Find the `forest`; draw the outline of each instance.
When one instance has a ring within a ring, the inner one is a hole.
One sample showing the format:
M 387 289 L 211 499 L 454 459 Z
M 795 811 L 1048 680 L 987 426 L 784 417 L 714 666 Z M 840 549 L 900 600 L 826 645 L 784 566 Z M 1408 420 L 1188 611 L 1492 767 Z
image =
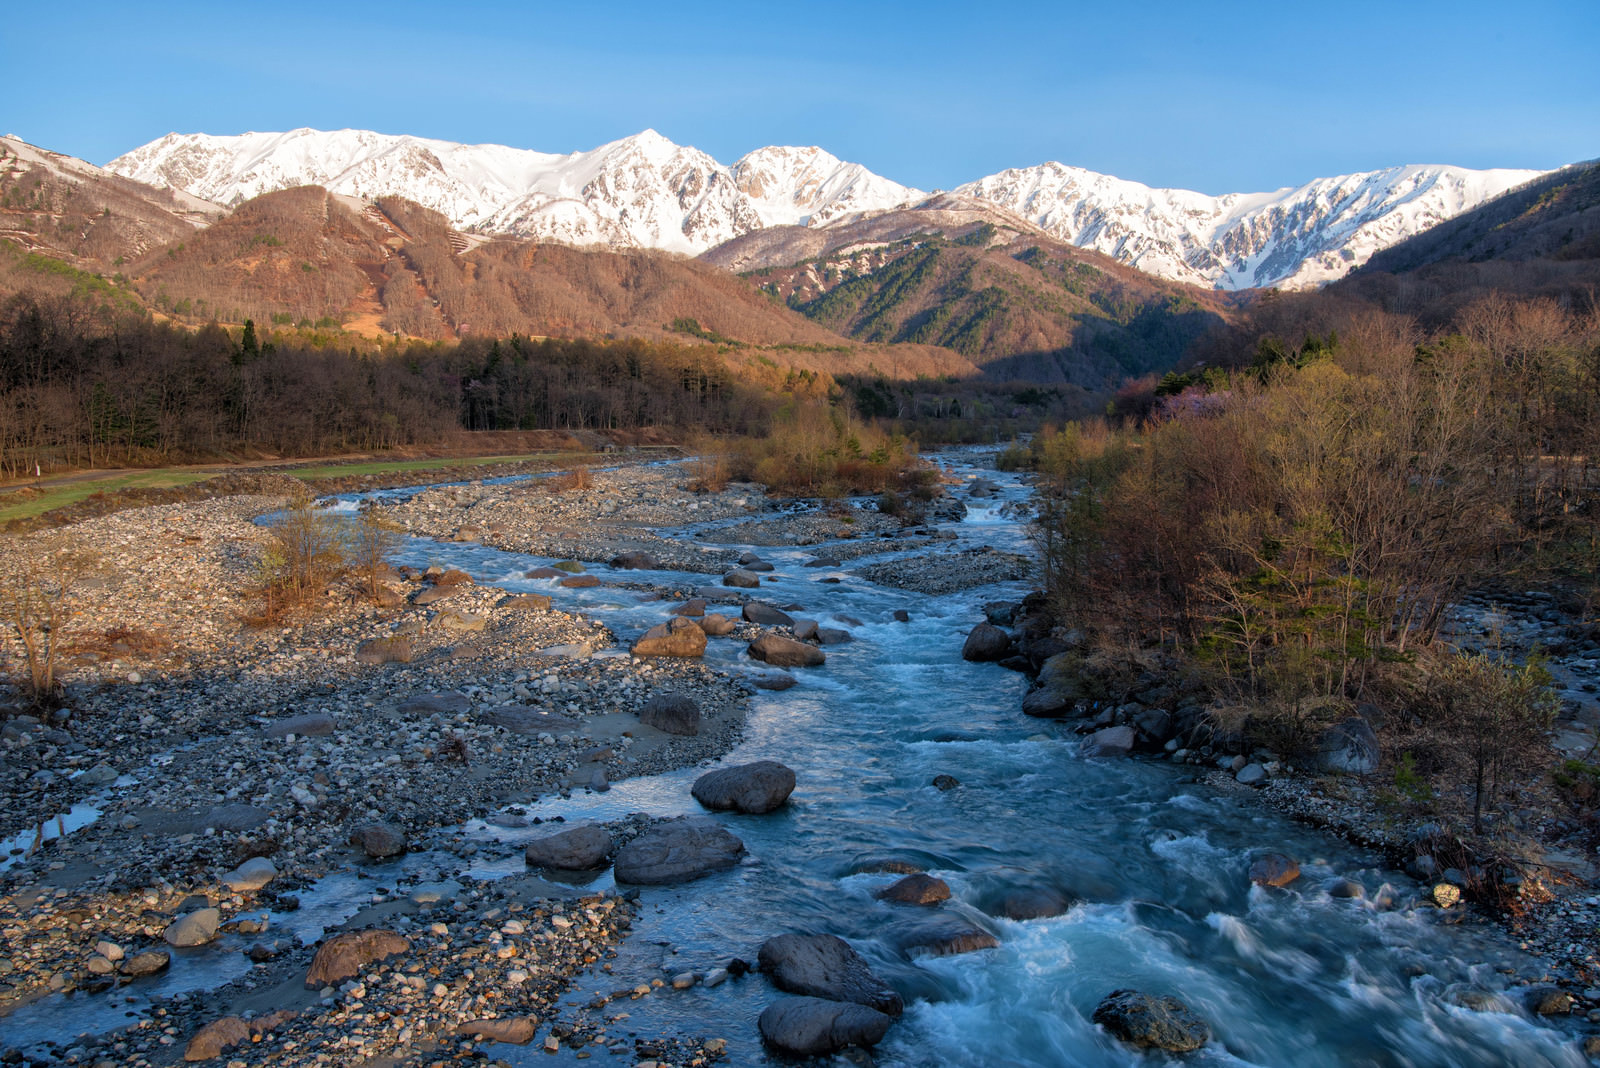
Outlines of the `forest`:
M 724 435 L 756 432 L 780 400 L 774 391 L 819 389 L 817 375 L 773 371 L 769 382 L 733 375 L 708 346 L 648 342 L 511 338 L 353 345 L 322 344 L 300 333 L 258 334 L 253 322 L 233 332 L 213 324 L 190 330 L 84 297 L 17 294 L 0 304 L 0 476 L 13 477 L 53 468 L 156 463 L 247 451 L 310 456 L 440 441 L 456 430 L 613 429 L 671 426 Z

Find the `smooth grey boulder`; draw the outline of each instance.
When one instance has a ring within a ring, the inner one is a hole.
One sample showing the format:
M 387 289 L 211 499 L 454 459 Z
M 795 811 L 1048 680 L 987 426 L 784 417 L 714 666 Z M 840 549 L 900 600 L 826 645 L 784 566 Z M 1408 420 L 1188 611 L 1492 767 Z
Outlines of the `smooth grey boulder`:
M 270 859 L 263 857 L 256 857 L 247 860 L 237 867 L 223 876 L 221 882 L 234 892 L 247 892 L 259 890 L 272 881 L 278 874 L 276 867 Z
M 754 763 L 712 771 L 698 778 L 691 788 L 691 795 L 708 809 L 723 811 L 728 810 L 751 814 L 767 813 L 785 804 L 795 787 L 796 779 L 794 771 L 777 761 L 759 761 Z
M 1376 735 L 1366 721 L 1358 717 L 1350 717 L 1326 729 L 1318 738 L 1315 764 L 1319 770 L 1330 773 L 1369 774 L 1377 768 L 1381 758 L 1381 747 Z
M 758 575 L 751 571 L 743 568 L 736 568 L 723 576 L 722 581 L 723 586 L 738 588 L 759 588 L 761 581 Z
M 1132 750 L 1136 740 L 1135 730 L 1129 725 L 1119 725 L 1098 730 L 1085 738 L 1080 749 L 1080 755 L 1086 758 L 1105 757 L 1109 758 L 1126 757 Z
M 701 714 L 698 704 L 688 695 L 676 693 L 653 694 L 645 703 L 640 712 L 640 722 L 670 734 L 693 736 L 700 732 Z
M 816 639 L 819 627 L 817 621 L 813 619 L 795 619 L 792 628 L 793 636 L 799 640 L 806 641 Z
M 786 997 L 774 1002 L 758 1018 L 758 1030 L 766 1043 L 785 1053 L 797 1056 L 818 1056 L 831 1054 L 850 1046 L 872 1046 L 882 1040 L 892 1022 L 889 1016 L 863 1005 L 808 997 Z
M 737 866 L 745 852 L 744 842 L 717 824 L 706 820 L 681 818 L 658 822 L 642 836 L 623 846 L 615 855 L 613 873 L 617 882 L 645 885 L 663 885 L 687 882 Z
M 777 667 L 811 667 L 824 665 L 827 655 L 815 647 L 776 634 L 765 633 L 750 644 L 747 651 L 752 658 L 760 660 Z
M 525 860 L 528 865 L 563 870 L 580 871 L 596 869 L 604 866 L 613 848 L 613 841 L 609 832 L 601 825 L 589 824 L 572 828 L 529 842 L 525 849 Z
M 1001 660 L 1011 652 L 1012 639 L 1003 629 L 986 622 L 977 624 L 969 633 L 962 650 L 963 659 L 976 662 L 988 662 Z
M 758 600 L 752 600 L 743 605 L 742 613 L 744 620 L 764 626 L 793 626 L 795 621 L 791 616 L 771 605 Z
M 816 640 L 823 645 L 845 644 L 854 640 L 849 631 L 840 628 L 818 627 L 816 634 Z
M 219 910 L 213 907 L 197 909 L 178 918 L 164 930 L 163 937 L 168 944 L 177 947 L 192 947 L 206 944 L 214 939 L 221 919 Z
M 1132 990 L 1116 990 L 1102 1000 L 1093 1013 L 1092 1019 L 1121 1041 L 1141 1049 L 1155 1048 L 1173 1052 L 1187 1052 L 1201 1048 L 1210 1038 L 1209 1026 L 1178 1000 L 1170 997 L 1155 997 Z
M 758 966 L 779 989 L 789 993 L 864 1005 L 892 1016 L 899 1016 L 905 1006 L 901 995 L 870 970 L 866 961 L 843 939 L 827 934 L 786 934 L 774 937 L 762 945 L 758 955 Z
M 169 967 L 171 960 L 171 954 L 165 950 L 145 950 L 123 961 L 119 970 L 124 975 L 137 978 L 159 973 Z
M 1067 896 L 1053 890 L 1034 888 L 1008 891 L 1001 899 L 992 913 L 1014 920 L 1028 920 L 1062 915 L 1068 911 L 1072 902 Z

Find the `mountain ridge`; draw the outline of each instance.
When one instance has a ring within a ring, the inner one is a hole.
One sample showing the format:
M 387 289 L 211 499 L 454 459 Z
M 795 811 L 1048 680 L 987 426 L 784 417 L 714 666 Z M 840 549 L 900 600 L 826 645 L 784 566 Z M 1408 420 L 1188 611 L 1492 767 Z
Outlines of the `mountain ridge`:
M 110 161 L 106 170 L 151 184 L 176 187 L 226 205 L 272 190 L 310 184 L 366 199 L 396 194 L 443 213 L 457 228 L 481 233 L 617 248 L 651 248 L 697 256 L 753 232 L 779 225 L 831 226 L 915 203 L 929 196 L 813 147 L 760 147 L 728 166 L 650 130 L 590 149 L 564 155 L 354 130 L 300 130 L 227 136 L 172 133 Z M 1187 190 L 1159 189 L 1056 162 L 986 176 L 953 190 L 1011 210 L 1062 241 L 1099 251 L 1159 277 L 1226 290 L 1272 286 L 1307 288 L 1341 277 L 1376 252 L 1542 174 L 1538 171 L 1411 165 L 1320 179 L 1270 192 L 1211 196 Z

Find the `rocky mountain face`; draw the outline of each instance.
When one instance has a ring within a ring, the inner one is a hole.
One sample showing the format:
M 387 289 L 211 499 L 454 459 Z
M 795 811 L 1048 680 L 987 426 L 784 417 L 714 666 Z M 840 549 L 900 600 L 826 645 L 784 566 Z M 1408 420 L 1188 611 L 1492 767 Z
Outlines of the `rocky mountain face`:
M 328 132 L 301 130 L 228 136 L 173 133 L 110 162 L 108 171 L 230 206 L 276 189 L 312 184 L 358 198 L 399 195 L 443 214 L 457 229 L 609 248 L 650 248 L 695 255 L 772 226 L 830 227 L 921 202 L 928 196 L 815 148 L 775 147 L 755 150 L 729 166 L 649 131 L 568 156 L 351 130 Z M 1304 288 L 1341 277 L 1379 251 L 1536 177 L 1539 172 L 1414 166 L 1323 179 L 1275 192 L 1212 196 L 1184 190 L 1158 189 L 1057 163 L 1005 171 L 959 187 L 955 193 L 1005 208 L 1069 244 L 1098 251 L 1156 276 L 1224 290 L 1269 286 Z

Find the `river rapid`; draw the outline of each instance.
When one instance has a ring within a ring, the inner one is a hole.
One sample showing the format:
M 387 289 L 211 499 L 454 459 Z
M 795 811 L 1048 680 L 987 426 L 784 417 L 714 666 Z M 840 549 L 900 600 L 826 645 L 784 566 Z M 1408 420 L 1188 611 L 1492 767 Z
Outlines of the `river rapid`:
M 853 633 L 852 643 L 828 647 L 825 667 L 795 670 L 795 688 L 753 696 L 743 742 L 718 766 L 773 759 L 794 768 L 798 785 L 788 805 L 768 815 L 711 814 L 746 843 L 750 857 L 738 868 L 678 887 L 642 889 L 640 919 L 608 971 L 583 975 L 566 1000 L 576 1012 L 596 995 L 755 957 L 764 939 L 791 931 L 842 935 L 905 997 L 906 1010 L 871 1056 L 876 1065 L 1131 1065 L 1165 1060 L 1124 1046 L 1090 1021 L 1098 1001 L 1121 987 L 1180 998 L 1212 1026 L 1212 1043 L 1183 1059 L 1191 1065 L 1585 1065 L 1568 1032 L 1532 1017 L 1503 989 L 1519 961 L 1517 948 L 1496 926 L 1449 923 L 1454 917 L 1416 901 L 1418 886 L 1371 854 L 1264 810 L 1242 792 L 1196 782 L 1195 769 L 1142 760 L 1082 760 L 1071 724 L 1027 719 L 1019 709 L 1027 680 L 996 665 L 963 662 L 960 646 L 987 601 L 1021 599 L 1024 584 L 989 585 L 939 597 L 874 585 L 841 569 L 803 567 L 828 545 L 754 550 L 776 566 L 762 598 Z M 610 1004 L 611 1033 L 725 1038 L 730 1065 L 766 1062 L 754 1020 L 779 994 L 758 973 Z M 551 594 L 557 607 L 604 621 L 626 645 L 673 607 L 613 586 L 571 590 L 521 576 L 547 561 L 479 546 L 407 540 L 396 562 L 464 568 L 480 583 Z M 908 925 L 928 918 L 928 910 L 878 901 L 873 893 L 898 879 L 885 862 L 921 867 L 949 883 L 953 899 L 937 907 L 997 936 L 998 948 L 936 958 L 904 949 Z M 574 823 L 630 815 L 704 814 L 688 793 L 703 766 L 541 800 L 525 815 Z M 989 478 L 1001 486 L 997 497 L 971 500 L 947 547 L 1029 551 L 1025 525 L 1013 517 L 1030 492 L 1021 478 L 988 470 L 984 453 L 937 457 L 956 479 Z M 302 909 L 269 920 L 309 941 L 356 908 L 360 882 L 345 871 L 300 894 Z M 468 874 L 484 879 L 522 871 L 522 845 L 551 827 L 506 828 L 475 820 L 462 829 L 481 844 Z M 1060 893 L 1075 902 L 1063 915 L 1020 922 L 993 917 L 1002 896 L 1017 889 Z M 1251 886 L 1250 861 L 1268 850 L 1297 858 L 1303 875 L 1283 891 Z M 537 1041 L 528 1047 L 493 1046 L 491 1056 L 515 1064 L 580 1064 L 572 1049 L 549 1055 Z M 712 640 L 706 661 L 736 674 L 766 672 L 737 642 Z M 412 872 L 456 872 L 460 859 L 418 851 L 397 864 Z M 633 571 L 614 576 L 681 587 L 707 585 L 707 576 Z M 166 990 L 223 980 L 216 972 L 186 974 L 176 962 Z M 1323 887 L 1337 877 L 1361 883 L 1365 898 L 1331 897 Z M 7 1021 L 50 1031 L 48 1002 Z M 711 523 L 664 533 L 686 538 L 716 537 Z M 952 790 L 931 785 L 939 774 L 960 780 Z M 586 888 L 611 888 L 609 873 Z

